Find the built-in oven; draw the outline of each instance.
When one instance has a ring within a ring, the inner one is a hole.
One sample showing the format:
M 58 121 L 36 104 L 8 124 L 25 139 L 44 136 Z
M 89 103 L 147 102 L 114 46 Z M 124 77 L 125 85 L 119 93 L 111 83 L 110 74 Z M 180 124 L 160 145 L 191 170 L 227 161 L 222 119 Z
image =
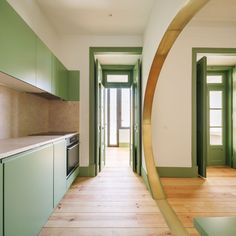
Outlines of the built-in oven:
M 67 178 L 72 174 L 74 170 L 78 167 L 79 163 L 79 134 L 76 134 L 66 139 L 67 147 Z

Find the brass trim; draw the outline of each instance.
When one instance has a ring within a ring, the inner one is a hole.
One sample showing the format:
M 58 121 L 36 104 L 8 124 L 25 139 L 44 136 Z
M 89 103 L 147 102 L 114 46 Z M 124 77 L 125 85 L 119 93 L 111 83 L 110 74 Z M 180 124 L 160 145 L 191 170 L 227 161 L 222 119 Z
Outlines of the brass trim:
M 167 29 L 161 41 L 157 50 L 153 61 L 150 69 L 144 97 L 143 118 L 143 139 L 144 153 L 148 179 L 151 191 L 153 197 L 157 202 L 165 218 L 167 223 L 171 230 L 173 235 L 189 235 L 188 233 L 179 220 L 176 215 L 167 202 L 165 202 L 166 197 L 158 174 L 156 170 L 155 159 L 154 161 L 152 142 L 152 133 L 151 118 L 153 102 L 155 92 L 160 73 L 166 58 L 175 41 L 183 29 L 186 25 L 192 18 L 209 0 L 188 0 L 184 6 L 180 10 L 174 18 Z M 163 206 L 163 199 L 165 203 Z

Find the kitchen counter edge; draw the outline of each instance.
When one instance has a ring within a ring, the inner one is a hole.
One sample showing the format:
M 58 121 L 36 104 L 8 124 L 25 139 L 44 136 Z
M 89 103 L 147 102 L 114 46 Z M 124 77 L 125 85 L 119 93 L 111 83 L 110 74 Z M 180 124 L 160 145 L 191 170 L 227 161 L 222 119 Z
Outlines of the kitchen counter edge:
M 76 133 L 71 133 L 64 135 L 50 135 L 28 136 L 16 138 L 4 139 L 0 140 L 0 164 L 5 159 L 14 155 L 42 146 L 59 141 L 70 137 L 74 135 L 78 134 L 78 132 Z

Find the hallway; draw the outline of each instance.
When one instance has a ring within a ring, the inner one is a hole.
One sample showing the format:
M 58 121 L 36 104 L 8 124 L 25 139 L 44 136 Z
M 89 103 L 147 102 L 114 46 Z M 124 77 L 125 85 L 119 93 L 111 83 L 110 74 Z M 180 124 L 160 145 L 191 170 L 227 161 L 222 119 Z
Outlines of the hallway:
M 107 156 L 107 164 L 103 171 L 95 178 L 91 178 L 79 177 L 73 184 L 51 216 L 40 234 L 40 236 L 105 236 L 146 236 L 150 235 L 154 236 L 167 235 L 171 234 L 155 202 L 146 188 L 141 177 L 134 174 L 129 166 L 129 152 L 128 148 L 123 148 L 119 150 L 115 149 L 109 149 Z

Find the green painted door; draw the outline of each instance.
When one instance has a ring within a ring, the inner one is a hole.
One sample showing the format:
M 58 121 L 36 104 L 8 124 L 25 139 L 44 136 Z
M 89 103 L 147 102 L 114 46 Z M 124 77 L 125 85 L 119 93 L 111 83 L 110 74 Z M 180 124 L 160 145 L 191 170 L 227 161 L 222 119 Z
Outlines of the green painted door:
M 54 201 L 54 206 L 55 208 L 64 195 L 67 189 L 66 182 L 66 141 L 64 140 L 60 141 L 59 141 L 53 144 L 54 156 Z
M 48 145 L 37 149 L 16 155 L 4 160 L 4 236 L 37 236 L 41 228 L 46 222 L 53 209 L 53 145 Z
M 232 127 L 232 135 L 233 143 L 232 141 L 233 149 L 233 159 L 232 163 L 234 168 L 236 168 L 236 101 L 235 103 L 236 99 L 236 66 L 234 69 L 233 67 L 232 80 L 232 98 L 233 102 L 232 107 L 232 120 L 233 118 Z
M 198 61 L 197 64 L 197 156 L 198 174 L 203 177 L 206 177 L 206 170 L 207 148 L 207 136 L 206 105 L 206 89 L 207 63 L 207 59 L 208 58 L 204 57 Z
M 207 130 L 207 166 L 216 165 L 225 165 L 226 163 L 226 121 L 226 93 L 225 89 L 226 77 L 225 73 L 221 72 L 207 72 L 207 103 L 206 108 L 207 106 L 207 126 L 206 124 Z
M 134 76 L 132 88 L 133 104 L 133 121 L 132 136 L 133 134 L 132 143 L 133 147 L 132 148 L 132 155 L 133 171 L 138 172 L 136 173 L 141 174 L 141 89 L 140 62 L 138 59 L 138 61 L 135 65 L 133 73 Z
M 102 69 L 97 59 L 96 64 L 96 103 L 97 101 L 96 108 L 96 138 L 97 142 L 96 155 L 96 159 L 97 173 L 101 170 L 105 163 L 105 125 L 104 118 L 105 120 L 104 111 L 105 113 L 104 105 L 105 101 L 104 100 L 105 93 L 104 92 L 104 88 L 102 84 Z
M 53 90 L 51 89 L 52 83 L 52 54 L 50 50 L 47 47 L 41 40 L 37 38 L 37 43 L 36 66 L 36 86 L 44 90 L 45 91 L 50 92 Z
M 22 19 L 5 0 L 1 0 L 0 3 L 0 60 L 0 71 L 22 80 L 28 83 L 35 85 L 36 83 L 36 36 L 30 28 L 26 24 Z
M 3 166 L 0 162 L 0 236 L 3 236 Z

